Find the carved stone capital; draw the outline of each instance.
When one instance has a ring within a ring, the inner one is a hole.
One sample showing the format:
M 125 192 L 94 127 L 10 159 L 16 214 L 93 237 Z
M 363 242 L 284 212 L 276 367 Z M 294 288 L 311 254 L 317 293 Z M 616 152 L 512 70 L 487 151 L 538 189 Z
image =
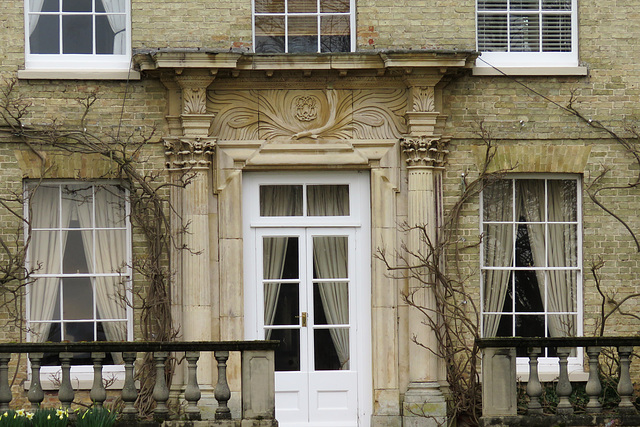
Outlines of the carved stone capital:
M 428 167 L 439 168 L 443 167 L 446 161 L 446 157 L 449 152 L 446 148 L 449 142 L 449 139 L 437 136 L 433 137 L 423 136 L 417 137 L 406 137 L 400 139 L 400 144 L 402 149 L 406 156 L 406 162 L 409 167 Z
M 164 138 L 166 162 L 166 167 L 170 170 L 180 171 L 198 169 L 207 169 L 210 167 L 216 144 L 216 140 L 211 138 L 195 138 Z
M 214 81 L 215 77 L 209 73 L 197 73 L 193 72 L 187 73 L 179 75 L 175 78 L 182 91 L 182 114 L 207 114 L 207 107 L 206 103 L 208 86 Z
M 418 112 L 436 112 L 435 101 L 435 88 L 432 86 L 422 86 L 418 87 L 411 87 L 412 107 L 413 111 Z

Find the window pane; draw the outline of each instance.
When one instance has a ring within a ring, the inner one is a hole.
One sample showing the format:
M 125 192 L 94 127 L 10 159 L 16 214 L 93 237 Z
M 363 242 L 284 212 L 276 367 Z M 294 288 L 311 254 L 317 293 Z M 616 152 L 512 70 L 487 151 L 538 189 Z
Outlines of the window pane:
M 567 10 L 567 11 L 571 10 L 571 0 L 542 0 L 542 9 L 545 10 Z
M 288 13 L 313 13 L 317 12 L 317 0 L 288 0 Z
M 544 312 L 544 272 L 529 270 L 517 270 L 514 275 L 515 277 L 515 312 Z
M 95 230 L 96 246 L 96 264 L 94 267 L 95 273 L 118 273 L 125 274 L 127 266 L 126 264 L 127 254 L 126 249 L 127 245 L 126 236 L 126 231 L 123 229 L 119 230 Z M 87 235 L 88 233 L 82 234 Z
M 544 224 L 519 224 L 517 230 L 516 242 L 515 265 L 519 267 L 542 267 L 546 266 L 545 257 L 545 228 Z
M 255 0 L 255 13 L 284 13 L 284 0 Z
M 318 37 L 317 18 L 314 16 L 290 16 L 288 20 L 288 51 L 291 53 L 309 53 L 318 51 Z
M 313 268 L 313 275 L 314 279 L 348 279 L 348 254 L 347 237 L 341 236 L 313 236 L 313 255 L 314 259 Z
M 483 228 L 484 262 L 484 266 L 501 267 L 511 267 L 513 264 L 512 260 L 513 252 L 513 226 L 510 224 L 499 224 L 493 225 L 489 224 L 485 224 Z
M 32 231 L 29 249 L 31 268 L 37 269 L 36 274 L 59 274 L 61 271 L 61 247 L 59 238 L 60 236 L 60 231 Z
M 90 278 L 86 277 L 80 278 L 65 278 L 62 280 L 63 292 L 63 319 L 69 320 L 94 319 L 93 311 L 94 305 L 93 291 Z
M 112 29 L 108 16 L 96 16 L 96 54 L 114 54 L 114 46 L 115 34 Z M 112 15 L 112 19 L 124 19 L 124 17 L 116 17 Z
M 126 310 L 128 298 L 126 292 L 126 282 L 120 277 L 97 277 L 93 279 L 95 284 L 96 306 L 96 318 L 108 320 L 126 320 Z M 125 336 L 116 336 L 117 340 L 126 339 Z M 111 322 L 106 323 L 111 324 Z
M 569 224 L 548 224 L 549 234 L 549 249 L 548 247 L 549 266 L 554 267 L 578 267 L 577 229 L 577 225 Z
M 33 19 L 30 19 L 30 27 L 36 26 L 32 32 L 29 39 L 30 47 L 30 53 L 37 54 L 56 54 L 60 53 L 59 48 L 60 41 L 59 36 L 60 29 L 59 26 L 59 17 L 42 15 L 37 20 Z
M 486 312 L 513 312 L 513 305 L 512 303 L 513 291 L 511 279 L 512 279 L 512 270 L 485 270 L 483 273 L 484 294 L 483 309 Z
M 519 221 L 538 222 L 545 221 L 545 184 L 544 180 L 516 180 L 516 198 L 519 210 Z
M 300 329 L 272 329 L 269 340 L 279 340 L 280 344 L 275 351 L 275 371 L 300 371 Z
M 266 280 L 291 279 L 295 279 L 299 278 L 298 237 L 265 237 L 263 241 L 263 278 Z
M 571 17 L 568 15 L 543 15 L 543 51 L 548 52 L 570 52 L 572 48 L 571 31 Z
M 64 323 L 64 329 L 63 340 L 72 342 L 87 341 L 94 341 L 95 339 L 94 329 L 95 325 L 93 322 L 70 322 L 68 323 Z
M 314 332 L 314 366 L 316 371 L 329 370 L 349 370 L 349 333 L 348 329 L 341 329 L 333 328 L 331 329 L 316 329 Z
M 515 318 L 515 336 L 524 337 L 543 337 L 547 336 L 545 330 L 544 315 L 516 315 Z
M 92 243 L 93 239 L 90 231 L 85 231 L 73 230 L 68 232 L 63 262 L 63 273 L 70 274 L 84 274 L 89 273 L 89 264 L 92 260 L 86 260 L 85 245 L 88 250 L 92 251 L 93 245 Z
M 548 316 L 549 328 L 549 335 L 552 337 L 565 337 L 576 336 L 577 331 L 576 326 L 576 315 L 567 314 L 565 315 L 552 315 L 554 314 Z
M 63 34 L 63 54 L 93 54 L 93 30 L 92 17 L 90 16 L 81 15 L 77 16 L 62 16 Z
M 507 8 L 507 0 L 478 0 L 478 10 L 506 10 Z
M 307 190 L 308 216 L 349 216 L 349 185 L 308 185 Z
M 548 287 L 549 291 L 548 302 L 548 307 L 547 311 L 552 312 L 573 312 L 577 311 L 576 303 L 577 297 L 577 271 L 556 270 L 548 272 L 549 278 L 549 282 Z
M 513 215 L 513 201 L 512 180 L 500 180 L 487 186 L 483 191 L 483 217 L 484 221 L 512 221 Z
M 260 216 L 302 216 L 303 212 L 303 194 L 301 185 L 264 185 L 260 187 Z
M 321 12 L 326 13 L 348 13 L 350 10 L 350 0 L 321 0 L 320 5 Z
M 507 336 L 511 336 L 511 333 L 507 334 L 504 333 L 500 334 L 496 328 L 496 332 L 492 334 L 492 325 L 499 325 L 504 324 L 503 330 L 511 330 L 509 327 L 512 316 L 507 315 L 503 315 L 485 314 L 483 317 L 483 337 Z
M 46 320 L 60 320 L 59 299 L 59 288 L 58 284 L 60 279 L 56 278 L 38 278 L 30 287 L 29 291 L 30 305 L 30 319 L 35 321 Z
M 96 228 L 122 228 L 126 227 L 126 192 L 122 187 L 112 186 L 103 186 L 95 188 L 96 210 Z
M 577 221 L 577 189 L 575 180 L 550 180 L 548 183 L 548 197 L 549 221 Z
M 93 0 L 63 0 L 62 5 L 62 10 L 65 12 L 93 12 Z
M 510 51 L 515 52 L 536 52 L 540 51 L 540 45 L 539 41 L 540 33 L 540 29 L 539 16 L 535 15 L 510 15 Z
M 507 37 L 508 33 L 507 28 L 507 15 L 490 15 L 482 14 L 477 16 L 478 48 L 480 51 L 506 52 L 508 48 Z
M 256 42 L 255 51 L 258 53 L 283 53 L 285 50 L 285 40 L 284 36 L 285 32 L 284 17 L 260 16 L 255 16 L 255 38 Z
M 350 52 L 350 25 L 348 16 L 321 16 L 321 28 L 320 32 L 321 36 L 321 52 Z
M 29 188 L 30 198 L 30 218 L 32 228 L 55 228 L 59 227 L 59 187 L 50 187 L 41 185 L 36 188 Z
M 64 185 L 62 189 L 62 208 L 63 218 L 70 218 L 73 223 L 72 225 L 62 224 L 62 228 L 71 227 L 78 227 L 89 228 L 93 227 L 93 192 L 91 186 Z
M 33 12 L 59 12 L 59 0 L 44 0 L 42 3 L 38 0 L 29 0 L 29 10 Z M 42 9 L 38 9 L 39 6 Z
M 539 6 L 539 0 L 510 0 L 510 10 L 538 10 Z
M 314 283 L 314 325 L 345 325 L 349 323 L 349 296 L 348 283 L 340 282 L 331 282 L 327 283 Z
M 264 325 L 300 325 L 299 312 L 299 284 L 285 283 L 266 283 L 264 286 Z

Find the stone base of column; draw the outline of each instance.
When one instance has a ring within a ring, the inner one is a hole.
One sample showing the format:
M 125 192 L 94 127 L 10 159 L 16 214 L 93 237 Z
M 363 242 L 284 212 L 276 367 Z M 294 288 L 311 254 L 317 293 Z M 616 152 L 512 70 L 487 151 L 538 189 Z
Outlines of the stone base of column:
M 447 406 L 445 397 L 440 388 L 440 385 L 436 382 L 411 382 L 404 397 L 403 408 L 403 427 L 434 427 L 446 425 L 447 413 Z

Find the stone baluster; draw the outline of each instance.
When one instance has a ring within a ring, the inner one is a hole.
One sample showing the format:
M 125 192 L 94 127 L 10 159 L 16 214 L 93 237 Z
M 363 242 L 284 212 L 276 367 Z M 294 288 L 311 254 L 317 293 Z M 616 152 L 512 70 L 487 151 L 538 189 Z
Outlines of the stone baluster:
M 153 356 L 155 361 L 156 369 L 156 378 L 153 393 L 153 397 L 156 402 L 156 407 L 154 410 L 155 417 L 159 419 L 166 419 L 168 415 L 169 409 L 168 411 L 167 401 L 169 398 L 170 393 L 166 383 L 165 370 L 165 363 L 169 353 L 167 352 L 154 352 Z
M 188 351 L 184 354 L 188 364 L 188 380 L 184 395 L 188 403 L 186 410 L 187 419 L 192 420 L 198 420 L 201 418 L 200 411 L 197 404 L 201 397 L 201 392 L 198 385 L 197 376 L 197 364 L 200 354 L 198 351 Z
M 526 388 L 526 392 L 530 399 L 527 410 L 527 414 L 531 415 L 544 413 L 540 400 L 543 390 L 539 379 L 538 370 L 538 358 L 541 353 L 541 348 L 537 347 L 529 348 L 529 362 L 530 368 L 529 379 Z
M 214 396 L 218 403 L 218 407 L 215 413 L 215 419 L 220 420 L 231 419 L 231 412 L 227 405 L 227 403 L 231 395 L 227 380 L 227 375 L 226 370 L 227 366 L 227 362 L 229 355 L 229 351 L 215 351 L 214 356 L 218 363 L 218 380 L 214 390 Z
M 73 353 L 67 352 L 61 352 L 59 355 L 61 365 L 62 377 L 59 390 L 58 397 L 61 403 L 61 407 L 66 410 L 70 410 L 71 404 L 74 398 L 74 391 L 72 386 L 70 373 L 71 369 L 71 361 L 73 357 Z M 69 411 L 70 415 L 71 411 Z
M 124 403 L 124 407 L 122 412 L 122 416 L 125 421 L 131 421 L 135 419 L 137 415 L 137 410 L 134 405 L 137 398 L 137 391 L 134 378 L 134 363 L 136 359 L 136 352 L 124 352 L 122 355 L 124 361 L 125 375 L 124 385 L 122 390 L 121 397 Z
M 599 376 L 599 372 L 598 361 L 601 350 L 601 347 L 595 346 L 587 347 L 586 351 L 588 356 L 589 372 L 589 377 L 585 389 L 586 394 L 589 396 L 589 401 L 586 407 L 586 413 L 600 413 L 602 409 L 602 405 L 598 399 L 602 391 L 602 388 Z
M 620 376 L 617 390 L 621 400 L 618 406 L 618 412 L 628 414 L 635 414 L 637 412 L 632 402 L 632 397 L 634 389 L 631 381 L 629 369 L 630 369 L 630 355 L 633 349 L 631 346 L 621 346 L 617 348 L 620 361 Z
M 44 355 L 43 353 L 30 353 L 28 355 L 31 365 L 32 372 L 31 379 L 31 384 L 27 394 L 28 399 L 31 404 L 31 410 L 33 411 L 37 410 L 44 399 L 44 392 L 41 385 L 40 374 L 41 362 Z
M 12 399 L 12 395 L 11 390 L 8 379 L 8 364 L 11 358 L 11 353 L 1 353 L 0 356 L 0 412 L 3 412 L 9 410 L 9 404 Z
M 106 399 L 106 390 L 103 383 L 102 374 L 103 362 L 106 356 L 105 352 L 92 352 L 91 356 L 93 363 L 93 368 L 94 374 L 92 387 L 90 391 L 90 397 L 92 401 L 96 407 L 103 407 L 103 404 Z
M 556 388 L 556 392 L 559 398 L 559 401 L 557 407 L 557 414 L 562 415 L 569 415 L 573 414 L 573 408 L 569 400 L 572 391 L 572 387 L 568 375 L 568 357 L 572 349 L 568 347 L 559 347 L 557 351 L 559 359 L 559 379 Z

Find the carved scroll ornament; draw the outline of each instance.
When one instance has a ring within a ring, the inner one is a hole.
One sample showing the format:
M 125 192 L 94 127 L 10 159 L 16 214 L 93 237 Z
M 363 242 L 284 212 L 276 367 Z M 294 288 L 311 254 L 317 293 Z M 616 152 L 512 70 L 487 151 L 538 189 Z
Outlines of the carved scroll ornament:
M 435 111 L 435 94 L 434 87 L 415 87 L 413 93 L 413 111 L 424 112 L 431 112 Z
M 199 168 L 209 168 L 211 164 L 211 157 L 213 156 L 215 148 L 215 140 L 209 139 L 194 138 L 190 139 L 184 138 L 168 138 L 164 140 L 165 150 L 165 155 L 167 160 L 166 165 L 169 170 L 187 170 Z
M 296 140 L 304 138 L 319 139 L 396 139 L 406 132 L 406 125 L 402 116 L 406 108 L 406 94 L 404 90 L 397 89 L 377 90 L 273 90 L 215 91 L 208 95 L 208 109 L 216 114 L 211 133 L 221 140 L 285 139 Z
M 439 137 L 433 137 L 421 136 L 419 137 L 409 137 L 400 139 L 400 144 L 402 149 L 406 156 L 407 166 L 442 167 L 443 167 L 446 160 L 446 156 L 449 152 L 446 148 L 450 140 Z
M 184 114 L 207 114 L 206 99 L 206 89 L 202 88 L 185 88 L 183 91 L 184 102 L 183 105 L 184 106 L 183 111 Z

